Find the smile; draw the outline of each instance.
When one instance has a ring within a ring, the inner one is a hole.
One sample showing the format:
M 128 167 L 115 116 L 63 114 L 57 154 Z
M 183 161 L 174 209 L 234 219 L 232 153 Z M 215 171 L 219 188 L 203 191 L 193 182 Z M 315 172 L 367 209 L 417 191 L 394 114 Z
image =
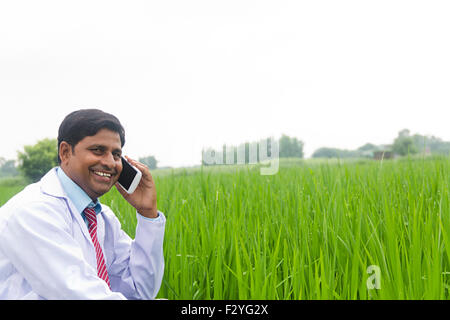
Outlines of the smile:
M 94 173 L 100 176 L 112 177 L 110 176 L 112 175 L 107 173 L 96 171 L 94 171 Z
M 103 177 L 111 178 L 112 174 L 110 173 L 99 171 L 93 171 L 94 174 L 98 176 Z

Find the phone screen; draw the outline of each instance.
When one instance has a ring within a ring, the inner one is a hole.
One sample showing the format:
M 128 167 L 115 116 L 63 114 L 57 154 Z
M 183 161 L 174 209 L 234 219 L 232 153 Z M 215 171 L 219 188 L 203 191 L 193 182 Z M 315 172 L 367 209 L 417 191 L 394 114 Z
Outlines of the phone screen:
M 135 169 L 122 157 L 122 171 L 120 176 L 119 177 L 118 181 L 124 188 L 128 190 L 130 187 L 137 173 Z

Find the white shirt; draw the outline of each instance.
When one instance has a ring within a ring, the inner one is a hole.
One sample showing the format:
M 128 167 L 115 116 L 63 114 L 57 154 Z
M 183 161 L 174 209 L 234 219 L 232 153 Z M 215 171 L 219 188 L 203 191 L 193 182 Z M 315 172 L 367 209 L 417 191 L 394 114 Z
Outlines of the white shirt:
M 166 217 L 159 211 L 159 218 L 155 220 L 146 219 L 137 213 L 136 235 L 134 241 L 122 230 L 119 221 L 110 208 L 102 204 L 102 210 L 97 216 L 97 236 L 103 251 L 111 285 L 111 290 L 106 283 L 97 276 L 97 268 L 95 250 L 85 222 L 73 203 L 65 193 L 54 168 L 45 175 L 39 182 L 29 185 L 0 208 L 0 299 L 153 299 L 159 291 L 164 271 L 163 242 Z

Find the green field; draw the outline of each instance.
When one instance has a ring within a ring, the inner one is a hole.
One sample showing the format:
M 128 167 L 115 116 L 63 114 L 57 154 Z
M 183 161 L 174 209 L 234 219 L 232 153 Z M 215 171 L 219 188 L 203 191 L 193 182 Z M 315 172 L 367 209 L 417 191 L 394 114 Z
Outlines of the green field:
M 237 166 L 197 169 L 157 170 L 153 172 L 158 192 L 158 207 L 167 217 L 164 248 L 165 274 L 158 297 L 173 299 L 448 299 L 450 286 L 450 253 L 449 158 L 406 158 L 381 162 L 372 160 L 344 161 L 282 161 L 278 173 L 272 176 L 261 176 L 258 166 Z M 133 236 L 136 222 L 134 209 L 123 200 L 115 189 L 100 199 L 116 212 L 126 232 Z M 377 282 L 379 289 L 367 287 L 373 273 L 367 271 L 369 266 L 377 266 L 380 272 Z M 18 190 L 3 186 L 0 190 L 0 205 Z

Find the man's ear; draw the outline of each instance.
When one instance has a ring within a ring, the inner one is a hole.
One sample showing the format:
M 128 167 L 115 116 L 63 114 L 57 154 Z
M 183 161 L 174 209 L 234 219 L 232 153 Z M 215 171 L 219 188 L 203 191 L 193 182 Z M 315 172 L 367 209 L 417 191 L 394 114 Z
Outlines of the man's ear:
M 61 164 L 67 164 L 68 161 L 72 153 L 72 146 L 68 143 L 66 141 L 62 141 L 60 144 L 59 149 L 59 156 L 61 160 Z

